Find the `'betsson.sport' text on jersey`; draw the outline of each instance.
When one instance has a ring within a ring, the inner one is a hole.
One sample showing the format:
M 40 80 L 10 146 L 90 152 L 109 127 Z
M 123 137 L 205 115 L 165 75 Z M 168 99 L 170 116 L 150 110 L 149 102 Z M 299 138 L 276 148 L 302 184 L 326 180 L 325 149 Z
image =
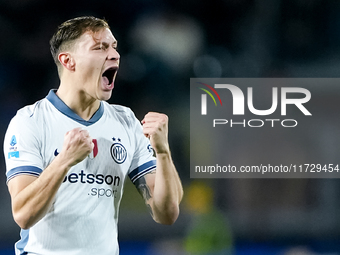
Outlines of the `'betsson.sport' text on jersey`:
M 123 186 L 127 176 L 133 181 L 155 169 L 156 163 L 149 141 L 143 134 L 141 125 L 129 108 L 110 104 L 102 102 L 98 110 L 89 121 L 83 120 L 61 101 L 52 89 L 47 97 L 18 111 L 16 115 L 11 121 L 4 140 L 4 149 L 7 171 L 7 181 L 23 174 L 39 177 L 42 172 L 61 151 L 66 132 L 78 127 L 88 130 L 95 146 L 91 154 L 81 162 L 71 168 L 65 177 L 57 193 L 52 206 L 45 216 L 31 228 L 26 230 L 21 230 L 21 240 L 15 244 L 16 254 L 61 254 L 65 255 L 88 254 L 118 254 L 117 232 L 118 210 L 123 191 Z

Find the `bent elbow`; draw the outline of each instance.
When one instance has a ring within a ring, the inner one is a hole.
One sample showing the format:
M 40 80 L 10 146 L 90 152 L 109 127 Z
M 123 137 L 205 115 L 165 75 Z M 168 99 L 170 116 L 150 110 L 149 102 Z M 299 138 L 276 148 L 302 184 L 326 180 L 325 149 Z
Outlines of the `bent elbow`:
M 16 212 L 15 214 L 13 211 L 13 216 L 14 220 L 21 229 L 28 229 L 33 226 L 32 222 L 30 222 L 29 218 L 24 216 L 22 213 Z
M 176 217 L 170 217 L 160 222 L 159 223 L 163 225 L 169 225 L 169 226 L 174 224 L 176 221 L 178 217 L 178 216 Z
M 14 217 L 14 220 L 18 226 L 22 229 L 28 229 L 29 227 L 28 222 L 18 217 Z
M 163 211 L 163 213 L 159 215 L 160 216 L 154 218 L 155 221 L 160 224 L 167 225 L 173 225 L 176 221 L 178 219 L 179 213 L 179 206 L 177 205 L 170 210 L 167 210 Z

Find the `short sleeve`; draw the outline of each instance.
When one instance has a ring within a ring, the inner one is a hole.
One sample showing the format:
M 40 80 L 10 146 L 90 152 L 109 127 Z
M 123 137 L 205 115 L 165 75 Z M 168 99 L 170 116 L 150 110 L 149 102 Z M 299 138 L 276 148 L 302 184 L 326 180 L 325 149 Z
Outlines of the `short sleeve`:
M 40 151 L 39 132 L 35 123 L 35 120 L 28 115 L 24 114 L 21 109 L 17 114 L 11 121 L 6 132 L 4 140 L 3 148 L 6 166 L 6 172 L 7 182 L 11 179 L 18 175 L 25 174 L 39 177 L 38 176 L 41 174 L 43 168 L 42 159 Z
M 152 148 L 148 138 L 145 137 L 143 133 L 142 126 L 136 117 L 133 114 L 134 126 L 133 124 L 134 130 L 135 142 L 136 142 L 134 155 L 132 161 L 129 171 L 129 177 L 133 183 L 138 179 L 148 173 L 156 169 L 156 158 L 153 156 L 154 152 Z

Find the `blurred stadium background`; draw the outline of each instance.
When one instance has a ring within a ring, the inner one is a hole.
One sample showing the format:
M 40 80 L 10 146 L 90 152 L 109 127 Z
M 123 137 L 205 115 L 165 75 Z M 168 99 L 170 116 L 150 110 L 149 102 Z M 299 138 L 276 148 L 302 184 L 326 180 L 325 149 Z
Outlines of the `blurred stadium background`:
M 331 0 L 120 0 L 72 1 L 67 0 L 0 0 L 0 125 L 0 132 L 2 138 L 9 122 L 19 108 L 45 97 L 50 89 L 58 86 L 57 72 L 49 51 L 49 40 L 58 25 L 65 20 L 83 15 L 91 15 L 107 19 L 115 36 L 119 40 L 118 48 L 121 55 L 121 65 L 111 102 L 128 106 L 133 109 L 140 120 L 147 111 L 161 111 L 170 116 L 170 141 L 174 160 L 185 188 L 185 197 L 181 207 L 182 212 L 177 222 L 171 227 L 158 225 L 153 222 L 133 185 L 128 183 L 123 199 L 120 213 L 119 234 L 122 255 L 229 254 L 245 255 L 252 254 L 282 254 L 289 255 L 326 254 L 340 254 L 340 183 L 338 179 L 255 179 L 245 179 L 191 180 L 189 171 L 189 78 L 195 77 L 339 77 L 340 61 L 340 2 Z M 318 146 L 308 143 L 308 139 L 299 143 L 299 151 L 314 150 L 316 154 L 327 153 L 329 160 L 338 163 L 338 151 L 332 150 L 332 146 L 339 141 L 339 89 L 334 88 L 312 96 L 312 100 L 334 105 L 334 112 L 315 121 L 323 122 L 322 129 L 308 135 L 320 137 Z M 4 160 L 1 156 L 0 195 L 0 254 L 13 254 L 13 243 L 19 239 L 19 229 L 11 217 L 10 200 L 6 184 Z M 293 140 L 288 142 L 290 147 L 296 148 Z

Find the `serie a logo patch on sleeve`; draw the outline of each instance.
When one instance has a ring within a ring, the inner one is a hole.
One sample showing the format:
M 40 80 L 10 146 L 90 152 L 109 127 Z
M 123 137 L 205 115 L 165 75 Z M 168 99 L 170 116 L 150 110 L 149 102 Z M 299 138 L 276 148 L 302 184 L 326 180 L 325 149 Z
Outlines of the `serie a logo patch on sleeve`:
M 19 158 L 19 153 L 17 143 L 18 145 L 18 136 L 14 135 L 13 135 L 10 140 L 10 144 L 8 145 L 10 145 L 8 155 L 8 159 L 15 158 Z

